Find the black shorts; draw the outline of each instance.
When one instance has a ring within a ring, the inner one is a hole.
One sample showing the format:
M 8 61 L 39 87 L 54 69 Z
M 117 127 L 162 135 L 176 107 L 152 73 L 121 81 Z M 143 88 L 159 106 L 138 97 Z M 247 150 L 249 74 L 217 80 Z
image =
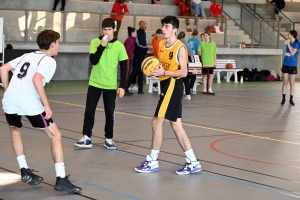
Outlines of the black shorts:
M 285 7 L 285 3 L 281 5 L 276 5 L 275 12 L 275 14 L 279 14 L 279 10 L 280 11 Z
M 160 82 L 161 88 L 161 92 L 157 107 L 154 116 L 156 117 L 168 119 L 168 120 L 176 122 L 178 118 L 182 118 L 182 103 L 181 105 L 183 94 L 183 81 L 184 80 L 180 79 L 169 78 Z
M 202 75 L 203 75 L 207 74 L 208 68 L 202 68 Z M 214 70 L 214 68 L 210 68 L 209 70 L 209 74 L 213 74 Z
M 282 68 L 282 73 L 295 74 L 297 74 L 297 66 L 287 66 L 283 65 Z
M 44 112 L 39 115 L 31 116 L 26 116 L 26 117 L 30 122 L 32 126 L 38 128 L 42 128 L 42 129 L 50 126 L 50 123 L 54 123 L 54 121 L 52 117 L 48 119 L 48 120 L 43 117 L 47 114 Z M 22 116 L 15 114 L 9 114 L 5 113 L 7 121 L 7 123 L 11 126 L 18 127 L 16 128 L 21 128 L 22 126 L 21 118 Z

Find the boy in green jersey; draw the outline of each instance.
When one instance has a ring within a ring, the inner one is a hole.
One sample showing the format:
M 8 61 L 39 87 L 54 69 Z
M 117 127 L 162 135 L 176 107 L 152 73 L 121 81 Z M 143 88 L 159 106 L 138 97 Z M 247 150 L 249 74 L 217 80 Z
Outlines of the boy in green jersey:
M 113 141 L 112 140 L 113 136 L 114 116 L 116 99 L 117 93 L 121 99 L 124 95 L 127 84 L 128 74 L 129 72 L 127 63 L 128 57 L 124 46 L 121 42 L 114 38 L 114 33 L 115 25 L 114 20 L 110 18 L 105 18 L 102 23 L 102 28 L 104 35 L 92 40 L 90 46 L 90 60 L 93 65 L 93 68 L 90 76 L 89 85 L 87 93 L 85 113 L 84 115 L 83 136 L 79 141 L 74 143 L 74 146 L 82 148 L 92 148 L 91 136 L 95 118 L 95 113 L 97 105 L 102 93 L 103 93 L 103 100 L 106 120 L 104 129 L 105 133 L 105 138 L 104 146 L 108 149 L 117 149 Z M 120 64 L 120 74 L 121 78 L 119 86 L 117 86 L 117 78 L 118 64 Z

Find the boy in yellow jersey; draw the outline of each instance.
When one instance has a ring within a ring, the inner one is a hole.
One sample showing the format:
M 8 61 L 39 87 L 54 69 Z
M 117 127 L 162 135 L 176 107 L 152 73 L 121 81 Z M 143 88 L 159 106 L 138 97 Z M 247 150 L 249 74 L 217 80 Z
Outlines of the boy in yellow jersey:
M 159 170 L 159 167 L 157 159 L 162 144 L 163 136 L 163 124 L 166 119 L 170 120 L 171 126 L 176 135 L 176 136 L 181 147 L 185 152 L 186 156 L 186 162 L 183 167 L 175 172 L 178 174 L 189 174 L 198 172 L 202 170 L 200 163 L 196 158 L 192 149 L 190 139 L 183 128 L 181 119 L 182 115 L 182 105 L 181 103 L 183 95 L 183 84 L 182 77 L 187 76 L 187 64 L 188 56 L 186 48 L 180 40 L 177 40 L 176 33 L 179 27 L 179 20 L 173 16 L 167 16 L 161 20 L 162 28 L 164 39 L 160 43 L 158 57 L 162 64 L 161 66 L 158 66 L 156 70 L 152 71 L 152 76 L 160 76 L 161 86 L 161 92 L 160 97 L 152 122 L 152 128 L 153 132 L 152 139 L 152 147 L 151 154 L 146 156 L 146 160 L 141 163 L 142 164 L 134 169 L 138 172 L 155 172 Z

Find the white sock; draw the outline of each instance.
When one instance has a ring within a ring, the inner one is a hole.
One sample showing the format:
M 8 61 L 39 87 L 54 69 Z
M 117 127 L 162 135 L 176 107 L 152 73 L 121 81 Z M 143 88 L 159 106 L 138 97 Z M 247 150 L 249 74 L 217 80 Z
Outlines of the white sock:
M 151 154 L 150 155 L 152 159 L 156 161 L 158 159 L 158 155 L 160 150 L 156 150 L 152 149 L 151 152 Z
M 20 155 L 22 156 L 18 156 L 17 159 L 20 169 L 24 168 L 27 169 L 28 169 L 28 166 L 26 160 L 25 155 Z
M 188 150 L 185 152 L 186 156 L 186 162 L 188 163 L 197 161 L 197 160 L 194 153 L 192 149 Z
M 57 177 L 65 178 L 66 176 L 64 163 L 55 163 L 56 178 Z
M 218 26 L 221 26 L 221 23 L 218 23 Z

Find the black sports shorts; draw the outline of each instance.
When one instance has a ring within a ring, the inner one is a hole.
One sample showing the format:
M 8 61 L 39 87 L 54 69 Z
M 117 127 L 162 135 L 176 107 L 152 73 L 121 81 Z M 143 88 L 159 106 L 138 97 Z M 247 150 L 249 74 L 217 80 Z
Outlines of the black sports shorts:
M 26 116 L 26 117 L 30 122 L 33 127 L 40 128 L 42 129 L 50 126 L 50 123 L 54 123 L 54 121 L 52 117 L 48 119 L 48 120 L 43 117 L 47 114 L 44 112 L 38 115 L 30 116 Z M 7 122 L 10 126 L 14 126 L 15 127 L 20 128 L 23 126 L 21 120 L 21 118 L 22 116 L 15 114 L 9 114 L 5 113 L 7 121 Z
M 169 78 L 170 79 L 163 80 L 160 82 L 161 88 L 161 92 L 157 107 L 154 116 L 156 117 L 168 119 L 168 120 L 176 122 L 178 118 L 182 118 L 182 103 L 181 105 L 183 94 L 183 80 L 181 79 Z

